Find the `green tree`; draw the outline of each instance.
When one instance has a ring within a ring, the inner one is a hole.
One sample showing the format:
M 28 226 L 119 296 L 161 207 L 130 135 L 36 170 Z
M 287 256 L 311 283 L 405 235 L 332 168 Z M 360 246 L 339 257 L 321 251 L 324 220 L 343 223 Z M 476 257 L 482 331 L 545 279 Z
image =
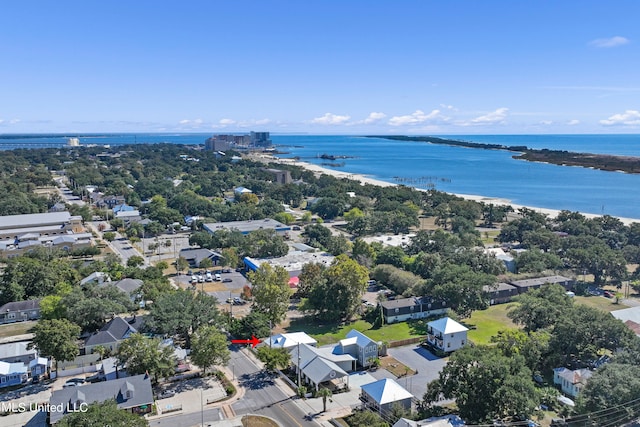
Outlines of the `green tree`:
M 321 263 L 308 263 L 303 266 L 301 272 L 299 275 L 299 282 L 297 292 L 299 296 L 304 298 L 308 296 L 313 286 L 316 286 L 324 280 L 323 274 L 326 269 L 325 265 Z
M 332 393 L 330 389 L 323 387 L 318 390 L 318 391 L 316 395 L 322 398 L 323 406 L 323 412 L 326 412 L 327 404 L 327 399 L 331 397 Z
M 516 355 L 522 355 L 525 359 L 526 366 L 533 372 L 538 372 L 541 368 L 542 357 L 547 354 L 549 347 L 550 334 L 545 331 L 539 331 L 527 333 L 521 330 L 505 330 L 492 337 L 490 342 L 496 343 L 496 347 L 499 348 L 506 357 L 512 357 Z
M 127 372 L 131 375 L 136 375 L 148 372 L 154 379 L 156 384 L 160 378 L 169 376 L 175 372 L 175 361 L 172 346 L 162 346 L 159 339 L 153 338 L 148 338 L 138 333 L 135 333 L 120 343 L 116 356 L 119 365 L 125 366 Z
M 519 304 L 512 308 L 507 314 L 515 323 L 523 326 L 526 331 L 535 331 L 553 326 L 571 307 L 573 302 L 566 294 L 565 289 L 560 285 L 554 284 L 552 285 L 547 285 L 520 295 L 515 299 Z
M 221 320 L 217 308 L 217 299 L 199 291 L 196 295 L 189 291 L 180 289 L 168 293 L 160 294 L 149 309 L 149 316 L 146 322 L 146 328 L 156 333 L 172 335 L 178 335 L 185 340 L 187 347 L 190 348 L 190 334 L 197 331 L 201 326 L 218 324 Z
M 351 415 L 347 419 L 348 423 L 350 427 L 389 427 L 388 423 L 381 419 L 379 415 L 373 412 L 366 410 L 356 411 Z
M 603 366 L 594 372 L 579 396 L 576 409 L 578 413 L 597 412 L 610 408 L 621 406 L 624 407 L 630 402 L 636 401 L 640 396 L 640 366 L 615 363 L 608 363 Z M 638 413 L 637 407 L 635 411 L 636 417 Z M 632 404 L 629 409 L 635 408 Z
M 220 365 L 225 364 L 229 361 L 230 355 L 226 336 L 214 326 L 203 326 L 195 333 L 192 339 L 191 360 L 203 370 L 203 376 L 207 369 L 214 365 Z
M 292 214 L 284 212 L 280 212 L 275 215 L 274 215 L 273 219 L 282 223 L 288 225 L 292 224 L 295 220 L 295 218 Z
M 136 427 L 145 427 L 149 425 L 143 417 L 118 408 L 115 400 L 109 400 L 103 402 L 90 404 L 86 411 L 73 412 L 64 416 L 57 425 L 61 427 L 82 427 L 101 426 Z
M 104 240 L 109 241 L 107 242 L 112 242 L 115 240 L 115 236 L 116 236 L 115 232 L 104 232 L 103 235 Z
M 56 369 L 58 361 L 70 361 L 79 355 L 79 349 L 77 343 L 81 330 L 79 326 L 65 319 L 53 319 L 49 320 L 43 319 L 36 324 L 33 329 L 34 337 L 32 342 L 32 346 L 37 349 L 41 355 L 45 356 L 54 357 L 56 364 Z
M 213 267 L 213 262 L 210 258 L 206 258 L 199 262 L 199 268 L 208 269 L 212 267 Z
M 263 263 L 258 270 L 249 273 L 248 278 L 253 287 L 252 292 L 254 299 L 253 306 L 255 310 L 266 314 L 270 321 L 276 324 L 282 321 L 285 317 L 288 308 L 291 291 L 288 284 L 289 278 L 289 274 L 283 267 L 279 266 L 273 267 L 267 263 Z
M 135 309 L 128 295 L 123 293 L 113 286 L 108 286 L 100 287 L 93 285 L 87 288 L 84 292 L 77 288 L 72 292 L 69 293 L 63 298 L 62 303 L 66 308 L 67 318 L 81 327 L 83 331 L 90 332 L 100 329 L 107 318 L 115 314 L 125 313 Z
M 130 267 L 136 267 L 140 266 L 144 264 L 144 258 L 141 256 L 135 255 L 130 257 L 127 261 L 127 266 Z
M 531 371 L 525 366 L 524 359 L 520 356 L 506 357 L 497 348 L 479 346 L 475 347 L 464 347 L 453 354 L 435 381 L 429 383 L 425 399 L 428 404 L 438 401 L 440 397 L 455 399 L 462 418 L 471 423 L 484 423 L 496 418 L 510 417 L 515 415 L 529 417 L 537 406 L 535 388 L 531 378 Z
M 276 369 L 282 369 L 288 366 L 290 362 L 290 356 L 286 349 L 282 348 L 271 348 L 267 346 L 259 346 L 256 351 L 256 356 L 265 364 L 265 368 L 270 371 L 274 371 Z
M 189 264 L 187 260 L 184 257 L 180 256 L 176 261 L 176 269 L 178 273 L 180 273 L 188 269 L 189 268 Z
M 361 298 L 366 288 L 369 275 L 367 269 L 345 255 L 340 255 L 334 259 L 332 265 L 323 272 L 323 280 L 313 285 L 309 294 L 306 307 L 306 311 L 312 311 L 323 318 L 330 320 L 349 319 L 356 313 L 361 303 Z
M 251 311 L 248 315 L 241 318 L 234 318 L 231 327 L 231 334 L 235 337 L 242 339 L 248 338 L 252 336 L 263 338 L 269 336 L 270 330 L 269 319 L 266 314 L 256 311 Z

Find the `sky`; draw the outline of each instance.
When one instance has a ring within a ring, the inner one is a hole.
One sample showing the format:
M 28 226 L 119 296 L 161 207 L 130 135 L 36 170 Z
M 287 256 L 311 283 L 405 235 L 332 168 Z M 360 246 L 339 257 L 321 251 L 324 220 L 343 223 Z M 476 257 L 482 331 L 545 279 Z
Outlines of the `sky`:
M 502 1 L 368 0 L 206 0 L 153 0 L 65 1 L 6 0 L 0 3 L 0 133 L 139 132 L 196 132 L 213 133 L 263 131 L 275 133 L 472 135 L 477 134 L 640 133 L 640 2 L 633 0 Z

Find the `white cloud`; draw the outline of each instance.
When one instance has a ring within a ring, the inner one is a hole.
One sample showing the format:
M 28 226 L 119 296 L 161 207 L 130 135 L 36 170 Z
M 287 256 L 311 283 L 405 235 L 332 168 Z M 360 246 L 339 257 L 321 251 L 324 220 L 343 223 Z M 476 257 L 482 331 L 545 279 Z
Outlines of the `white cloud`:
M 345 124 L 351 117 L 347 115 L 336 115 L 331 113 L 327 113 L 322 116 L 312 119 L 311 122 L 315 124 L 330 125 L 334 125 Z
M 188 119 L 182 119 L 184 120 L 180 120 L 179 124 L 182 125 L 200 125 L 204 122 L 203 121 L 202 119 L 196 119 L 192 120 Z
M 600 48 L 608 48 L 620 46 L 627 44 L 631 41 L 625 37 L 619 36 L 615 36 L 610 38 L 604 38 L 592 40 L 589 45 Z
M 580 124 L 580 120 L 574 119 L 573 120 L 569 120 L 566 124 L 570 126 L 574 126 Z
M 265 125 L 271 123 L 271 121 L 272 120 L 264 118 L 266 119 L 262 119 L 256 120 L 253 122 L 253 124 L 258 125 Z
M 600 120 L 600 124 L 608 126 L 623 125 L 628 125 L 632 126 L 636 125 L 640 125 L 640 111 L 634 110 L 626 110 L 624 113 L 616 114 L 609 117 L 608 119 Z
M 19 119 L 9 119 L 11 120 L 0 119 L 0 125 L 4 126 L 8 125 L 12 125 L 20 123 L 22 121 Z
M 553 121 L 548 120 L 544 120 L 539 122 L 540 125 L 546 125 L 544 126 L 552 125 L 553 123 Z
M 454 111 L 458 111 L 458 109 L 451 105 L 444 104 L 440 104 L 440 107 L 447 110 Z
M 496 124 L 504 122 L 507 116 L 508 108 L 499 108 L 494 111 L 489 113 L 475 118 L 470 121 L 467 125 L 483 125 Z
M 224 126 L 228 126 L 231 125 L 236 124 L 236 121 L 231 119 L 226 118 L 222 118 L 224 119 L 219 120 L 219 124 Z
M 432 110 L 429 114 L 425 114 L 422 110 L 417 110 L 413 113 L 409 115 L 399 116 L 395 116 L 390 119 L 388 123 L 393 126 L 414 125 L 419 123 L 423 123 L 427 121 L 434 121 L 436 120 L 445 121 L 449 119 L 440 114 L 440 110 Z
M 378 122 L 386 117 L 386 114 L 385 114 L 381 112 L 371 112 L 368 117 L 363 120 L 362 119 L 362 123 L 367 124 L 371 124 L 377 122 Z

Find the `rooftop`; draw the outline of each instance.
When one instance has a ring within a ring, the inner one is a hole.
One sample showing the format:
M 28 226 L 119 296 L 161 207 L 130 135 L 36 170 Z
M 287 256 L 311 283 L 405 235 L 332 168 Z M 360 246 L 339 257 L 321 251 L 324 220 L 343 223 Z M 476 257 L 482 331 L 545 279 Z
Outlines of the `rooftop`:
M 389 378 L 386 378 L 361 386 L 361 390 L 374 399 L 377 404 L 382 405 L 407 399 L 413 398 L 413 395 L 402 387 L 394 380 Z
M 572 279 L 561 276 L 555 275 L 554 276 L 550 276 L 535 278 L 520 280 L 512 281 L 511 284 L 518 287 L 524 287 L 541 286 L 546 284 L 550 284 L 570 282 Z
M 212 233 L 220 229 L 228 229 L 230 230 L 235 229 L 244 234 L 261 229 L 273 229 L 279 231 L 285 231 L 290 230 L 290 227 L 275 220 L 268 218 L 267 219 L 242 221 L 234 221 L 203 224 L 203 228 L 211 233 Z
M 290 251 L 287 255 L 277 258 L 259 259 L 255 259 L 247 257 L 246 260 L 258 267 L 263 263 L 267 263 L 273 267 L 280 266 L 284 268 L 289 272 L 299 272 L 305 264 L 312 263 L 320 263 L 329 266 L 335 258 L 334 256 L 327 253 L 296 251 Z
M 62 212 L 56 212 L 33 214 L 16 215 L 0 216 L 0 228 L 1 230 L 14 228 L 21 229 L 25 228 L 59 223 L 61 224 L 69 222 L 71 216 L 69 212 L 64 211 Z
M 468 328 L 467 328 L 449 317 L 445 317 L 428 323 L 428 326 L 444 334 L 452 334 L 454 333 L 468 331 Z

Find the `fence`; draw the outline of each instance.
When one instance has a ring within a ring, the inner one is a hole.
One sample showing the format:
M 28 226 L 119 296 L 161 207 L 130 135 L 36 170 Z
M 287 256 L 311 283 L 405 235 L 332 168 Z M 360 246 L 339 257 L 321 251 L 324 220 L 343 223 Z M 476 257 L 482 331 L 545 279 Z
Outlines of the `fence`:
M 403 346 L 411 344 L 419 343 L 423 341 L 428 337 L 424 336 L 419 336 L 421 337 L 408 338 L 408 339 L 393 341 L 389 342 L 388 346 L 389 348 Z

